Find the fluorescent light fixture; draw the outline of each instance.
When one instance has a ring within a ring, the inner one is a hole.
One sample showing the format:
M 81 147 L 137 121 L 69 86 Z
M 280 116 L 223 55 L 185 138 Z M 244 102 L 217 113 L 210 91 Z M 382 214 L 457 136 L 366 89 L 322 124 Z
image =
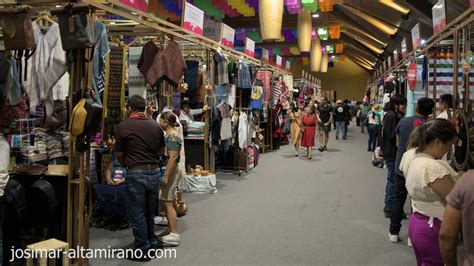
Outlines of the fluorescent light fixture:
M 317 13 L 315 13 L 311 16 L 314 18 L 319 18 L 319 14 Z
M 111 25 L 115 25 L 117 23 L 115 22 L 110 22 Z
M 61 8 L 62 7 L 59 3 L 58 5 L 57 3 L 56 8 Z
M 346 9 L 352 13 L 358 16 L 374 26 L 388 35 L 395 35 L 398 30 L 398 28 L 394 26 L 390 25 L 379 19 L 360 10 L 347 5 L 341 5 Z
M 349 36 L 362 44 L 377 54 L 381 54 L 385 51 L 384 50 L 378 47 L 363 39 L 351 33 L 347 32 L 346 31 L 347 36 L 348 34 Z
M 382 45 L 382 46 L 386 46 L 389 44 L 387 43 L 382 41 L 371 35 L 365 31 L 362 30 L 349 24 L 347 24 L 343 27 L 346 27 L 366 37 L 367 37 L 372 40 Z
M 409 9 L 401 5 L 395 1 L 393 0 L 379 0 L 379 2 L 395 10 L 396 10 L 405 15 L 407 15 L 410 11 Z

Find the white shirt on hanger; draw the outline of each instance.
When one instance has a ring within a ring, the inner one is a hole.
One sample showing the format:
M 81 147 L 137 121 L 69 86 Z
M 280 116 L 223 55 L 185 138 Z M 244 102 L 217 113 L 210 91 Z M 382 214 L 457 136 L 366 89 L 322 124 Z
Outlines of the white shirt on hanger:
M 248 115 L 243 112 L 242 112 L 239 117 L 238 133 L 239 137 L 238 136 L 239 142 L 239 146 L 241 149 L 245 149 L 249 145 L 248 140 Z

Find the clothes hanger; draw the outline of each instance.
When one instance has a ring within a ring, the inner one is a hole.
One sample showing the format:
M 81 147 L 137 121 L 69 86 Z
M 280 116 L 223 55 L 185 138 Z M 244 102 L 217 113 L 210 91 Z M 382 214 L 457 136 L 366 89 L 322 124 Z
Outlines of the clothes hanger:
M 128 44 L 127 46 L 131 46 L 136 43 L 140 45 L 141 43 L 142 45 L 143 41 L 141 37 L 140 36 L 136 36 L 138 37 L 135 37 L 133 41 Z
M 51 17 L 50 12 L 46 10 L 45 10 L 41 12 L 40 12 L 38 17 L 34 22 L 38 24 L 39 28 L 43 30 L 48 29 L 52 24 L 56 23 Z M 45 23 L 46 21 L 46 25 Z

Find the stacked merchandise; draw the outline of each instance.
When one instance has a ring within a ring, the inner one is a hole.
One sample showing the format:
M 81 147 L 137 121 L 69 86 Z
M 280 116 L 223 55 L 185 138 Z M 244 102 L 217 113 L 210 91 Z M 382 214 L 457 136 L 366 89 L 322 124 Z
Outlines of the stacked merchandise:
M 204 139 L 204 130 L 205 124 L 204 122 L 192 121 L 188 124 L 188 133 L 187 137 L 190 138 Z
M 69 132 L 58 132 L 58 133 L 61 137 L 63 149 L 63 155 L 66 157 L 70 156 L 69 155 L 69 146 L 70 136 Z
M 47 136 L 47 155 L 49 159 L 53 159 L 57 158 L 62 157 L 64 156 L 63 152 L 63 148 L 62 139 L 63 139 L 62 135 L 58 134 L 51 134 Z
M 48 159 L 47 154 L 47 147 L 46 143 L 47 135 L 45 130 L 41 128 L 34 128 L 31 134 L 27 134 L 22 136 L 22 146 L 21 151 L 24 157 L 29 162 L 37 162 L 44 161 Z

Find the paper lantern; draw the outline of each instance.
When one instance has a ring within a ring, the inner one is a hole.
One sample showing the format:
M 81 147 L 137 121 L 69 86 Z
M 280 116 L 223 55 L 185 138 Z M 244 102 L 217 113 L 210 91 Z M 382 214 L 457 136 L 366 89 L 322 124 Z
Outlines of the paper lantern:
M 320 6 L 321 13 L 322 12 L 332 12 L 333 10 L 333 0 L 319 0 Z
M 344 48 L 344 44 L 340 43 L 339 44 L 335 44 L 335 49 L 336 53 L 343 53 Z
M 327 54 L 323 54 L 321 59 L 320 70 L 322 73 L 326 73 L 328 69 L 328 54 L 326 53 Z
M 319 39 L 312 41 L 312 42 L 310 54 L 310 61 L 311 71 L 315 72 L 319 72 L 320 70 L 321 64 L 321 60 L 322 54 L 320 40 Z
M 329 35 L 331 39 L 339 39 L 340 37 L 341 32 L 340 27 L 339 25 L 335 25 L 333 26 L 329 26 Z
M 298 46 L 300 51 L 303 52 L 309 52 L 311 47 L 312 27 L 312 17 L 310 12 L 302 11 L 302 12 L 298 14 L 298 21 L 297 25 L 298 37 Z
M 284 4 L 282 0 L 259 0 L 259 15 L 261 34 L 263 40 L 275 40 L 280 38 L 282 25 Z

